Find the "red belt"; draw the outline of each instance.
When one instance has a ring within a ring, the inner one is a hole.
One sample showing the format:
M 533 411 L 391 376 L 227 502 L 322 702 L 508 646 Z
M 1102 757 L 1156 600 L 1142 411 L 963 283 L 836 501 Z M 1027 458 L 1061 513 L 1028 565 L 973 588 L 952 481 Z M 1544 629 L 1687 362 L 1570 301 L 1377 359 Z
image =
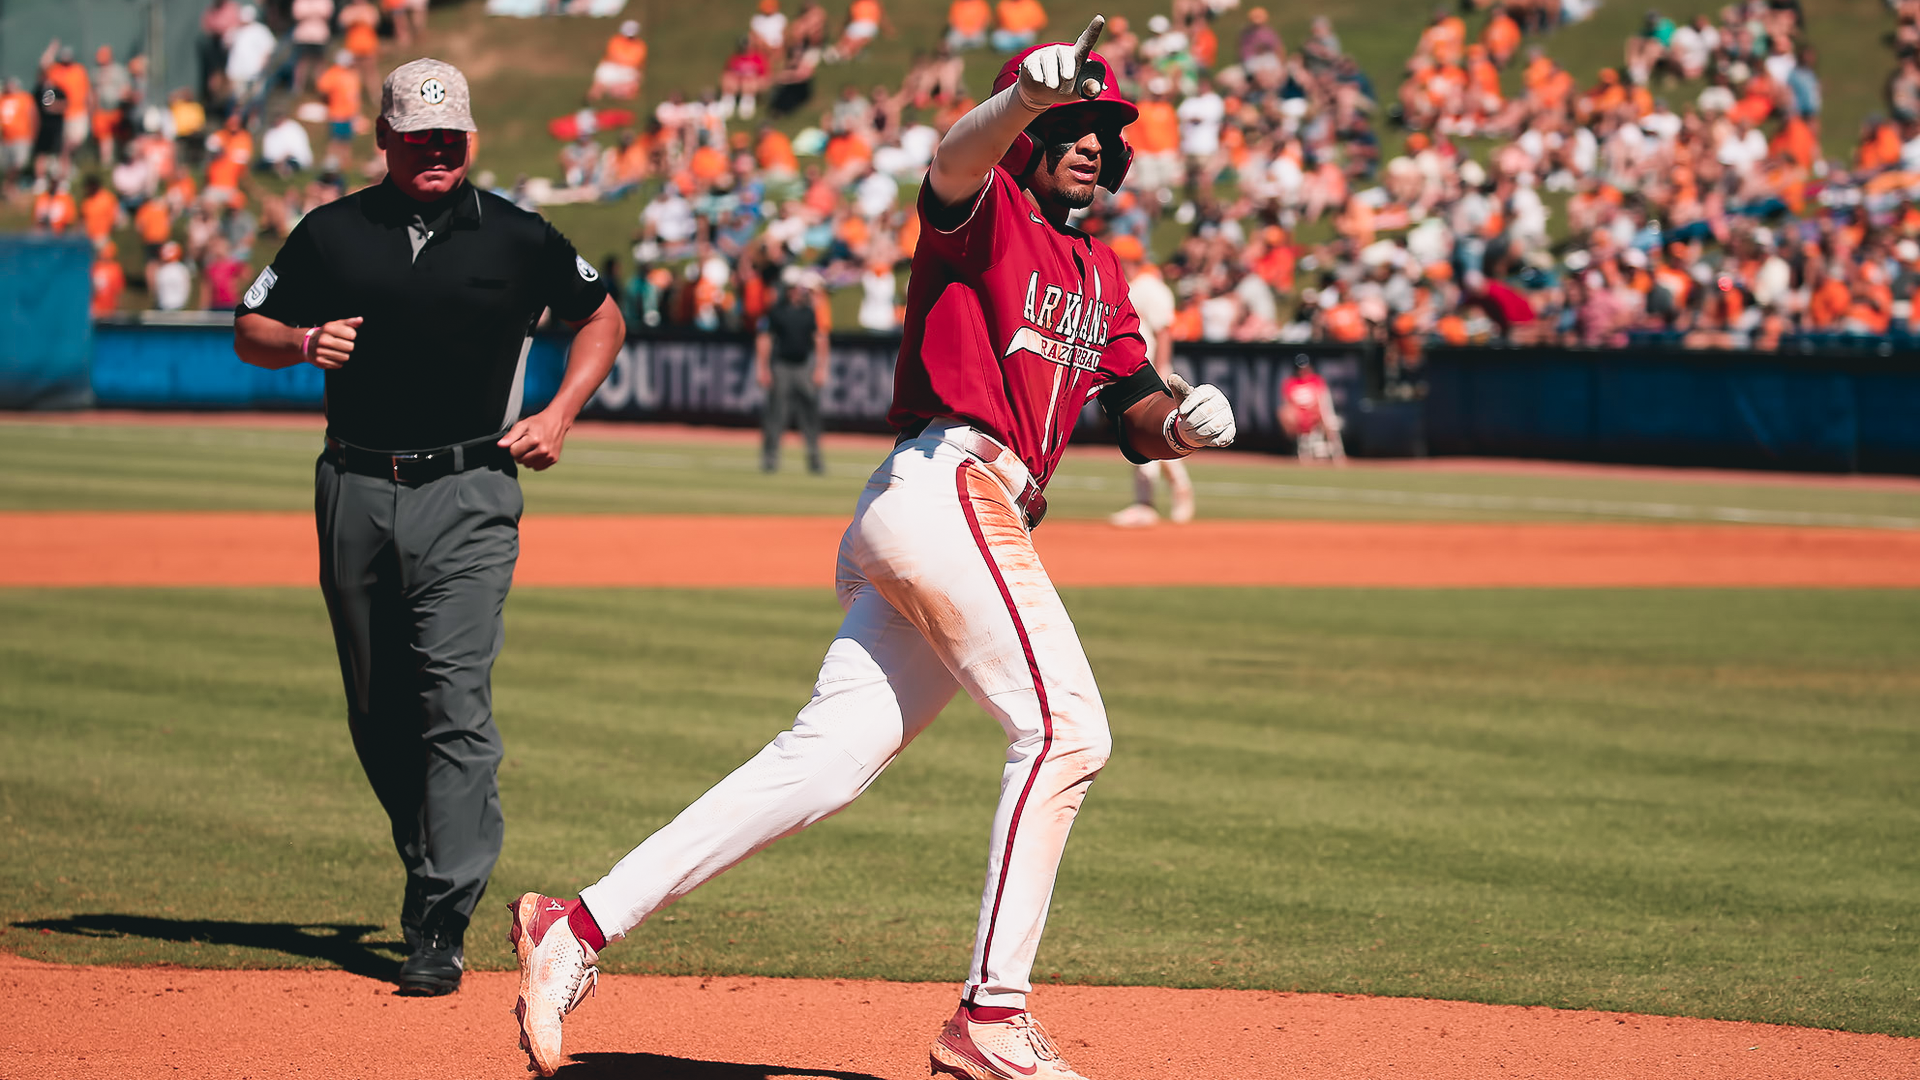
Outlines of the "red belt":
M 997 441 L 969 427 L 948 429 L 943 438 L 986 465 L 996 461 L 1006 449 Z M 1015 496 L 1015 505 L 1022 511 L 1028 530 L 1036 529 L 1046 514 L 1048 506 L 1041 487 L 1029 476 L 1024 489 Z

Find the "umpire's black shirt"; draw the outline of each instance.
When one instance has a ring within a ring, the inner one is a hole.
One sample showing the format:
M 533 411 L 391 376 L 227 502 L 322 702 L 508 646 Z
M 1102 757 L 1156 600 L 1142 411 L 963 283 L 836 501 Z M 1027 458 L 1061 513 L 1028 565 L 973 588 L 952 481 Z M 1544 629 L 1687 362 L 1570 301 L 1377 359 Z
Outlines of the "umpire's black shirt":
M 385 181 L 318 208 L 301 220 L 278 255 L 243 297 L 236 314 L 256 313 L 290 326 L 309 327 L 337 319 L 363 316 L 348 363 L 325 374 L 328 434 L 349 444 L 388 452 L 430 449 L 495 435 L 519 417 L 524 360 L 530 333 L 545 307 L 568 323 L 590 317 L 608 293 L 598 274 L 545 219 L 465 183 L 436 203 L 418 203 Z

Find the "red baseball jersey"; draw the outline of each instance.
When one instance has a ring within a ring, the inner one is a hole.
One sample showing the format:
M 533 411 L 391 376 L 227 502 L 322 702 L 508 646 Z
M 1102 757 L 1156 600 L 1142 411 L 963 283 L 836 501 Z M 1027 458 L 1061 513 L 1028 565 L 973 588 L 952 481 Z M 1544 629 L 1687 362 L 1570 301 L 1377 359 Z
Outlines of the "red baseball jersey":
M 1327 392 L 1327 383 L 1316 373 L 1309 372 L 1301 375 L 1290 376 L 1282 381 L 1280 393 L 1283 401 L 1291 405 L 1299 412 L 1304 430 L 1312 430 L 1322 423 L 1321 409 L 1322 395 Z
M 964 222 L 949 231 L 938 230 L 928 216 L 929 185 L 923 185 L 918 210 L 923 228 L 912 263 L 906 306 L 905 335 L 897 364 L 889 422 L 899 430 L 939 417 L 956 417 L 999 439 L 1021 458 L 1037 482 L 1044 484 L 1056 467 L 1082 407 L 1101 388 L 1147 365 L 1145 345 L 1118 260 L 1107 246 L 1071 229 L 1057 229 L 1043 219 L 1013 178 L 996 165 Z

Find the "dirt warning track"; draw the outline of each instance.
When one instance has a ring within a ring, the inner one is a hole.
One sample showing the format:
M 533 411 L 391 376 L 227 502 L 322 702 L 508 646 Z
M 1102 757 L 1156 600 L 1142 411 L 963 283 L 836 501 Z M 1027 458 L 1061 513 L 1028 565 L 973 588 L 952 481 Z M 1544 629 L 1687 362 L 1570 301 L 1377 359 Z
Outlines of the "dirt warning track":
M 1847 1080 L 1912 1076 L 1920 1057 L 1920 1040 L 1728 1022 L 1432 1001 L 1252 991 L 1047 987 L 1034 1002 L 1076 1069 L 1106 1080 L 1378 1080 L 1514 1080 L 1576 1077 L 1588 1080 L 1799 1080 L 1816 1076 Z M 517 986 L 511 973 L 472 973 L 460 993 L 444 999 L 397 999 L 386 984 L 338 971 L 225 971 L 64 967 L 0 956 L 0 990 L 9 1002 L 9 1022 L 0 1037 L 0 1076 L 45 1078 L 191 1076 L 210 1078 L 289 1076 L 439 1078 L 525 1077 L 511 1010 Z M 569 1063 L 559 1077 L 667 1080 L 906 1080 L 927 1075 L 926 1045 L 954 1004 L 955 986 L 842 981 L 611 976 L 567 1022 Z
M 1216 521 L 1124 531 L 1092 520 L 1048 521 L 1034 536 L 1054 581 L 1064 586 L 1243 585 L 1394 587 L 1920 587 L 1920 531 L 1743 526 Z M 268 586 L 312 584 L 317 576 L 313 519 L 300 512 L 15 512 L 0 514 L 0 586 Z M 536 515 L 525 518 L 517 584 L 533 586 L 829 587 L 844 517 Z

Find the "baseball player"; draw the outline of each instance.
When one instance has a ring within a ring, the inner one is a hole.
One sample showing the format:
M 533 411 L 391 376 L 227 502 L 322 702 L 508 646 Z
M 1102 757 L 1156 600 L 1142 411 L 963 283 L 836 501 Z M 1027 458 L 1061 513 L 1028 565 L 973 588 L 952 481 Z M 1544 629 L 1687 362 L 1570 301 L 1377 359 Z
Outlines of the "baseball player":
M 1077 1077 L 1026 1010 L 1030 976 L 1068 831 L 1111 746 L 1106 717 L 1084 650 L 1030 539 L 1047 506 L 1043 494 L 1083 404 L 1094 395 L 1117 421 L 1124 453 L 1138 463 L 1232 442 L 1232 408 L 1218 388 L 1174 382 L 1172 394 L 1149 363 L 1118 260 L 1106 246 L 1065 225 L 1069 212 L 1122 182 L 1131 156 L 1119 133 L 1138 113 L 1114 88 L 1105 61 L 1090 51 L 1105 20 L 1096 16 L 1076 44 L 1031 47 L 1001 68 L 993 95 L 954 125 L 939 145 L 918 201 L 923 233 L 914 257 L 890 421 L 901 431 L 895 448 L 868 480 L 838 554 L 837 594 L 846 614 L 797 722 L 571 901 L 528 892 L 513 903 L 511 935 L 522 973 L 516 1015 L 534 1070 L 549 1076 L 561 1062 L 562 1020 L 593 988 L 599 951 L 681 896 L 765 846 L 845 808 L 962 688 L 1004 728 L 1008 744 L 974 946 L 960 1005 L 930 1048 L 934 1071 L 975 1080 L 1070 1080 Z
M 1164 380 L 1172 376 L 1173 326 L 1176 308 L 1174 295 L 1146 254 L 1144 244 L 1136 237 L 1122 234 L 1110 244 L 1127 276 L 1130 301 L 1137 313 L 1149 360 Z M 1164 474 L 1170 489 L 1170 519 L 1178 525 L 1191 521 L 1195 512 L 1194 488 L 1183 461 L 1170 459 L 1150 461 L 1135 466 L 1134 502 L 1109 517 L 1110 524 L 1123 527 L 1141 527 L 1156 524 L 1160 518 L 1154 504 L 1156 480 Z
M 1335 410 L 1328 384 L 1313 368 L 1306 354 L 1297 354 L 1293 361 L 1293 371 L 1281 383 L 1277 417 L 1283 430 L 1295 439 L 1297 455 L 1303 463 L 1324 457 L 1338 464 L 1345 464 L 1346 457 L 1340 432 L 1342 424 Z

